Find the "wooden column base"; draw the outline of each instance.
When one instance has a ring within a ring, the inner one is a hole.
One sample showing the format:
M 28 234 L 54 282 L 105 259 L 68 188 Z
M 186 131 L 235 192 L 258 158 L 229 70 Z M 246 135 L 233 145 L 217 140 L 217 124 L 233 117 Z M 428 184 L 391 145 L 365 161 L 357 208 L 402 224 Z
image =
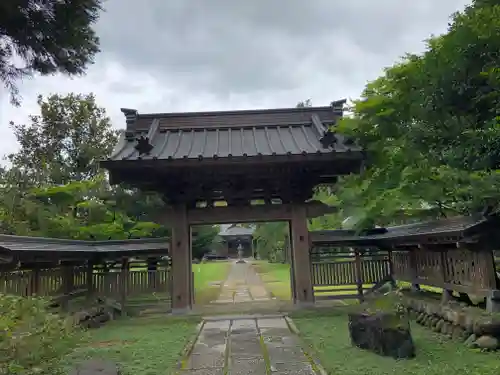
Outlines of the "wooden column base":
M 307 223 L 307 213 L 306 206 L 302 204 L 292 205 L 292 217 L 290 227 L 292 247 L 293 265 L 293 273 L 294 281 L 293 285 L 295 289 L 294 296 L 294 303 L 301 306 L 314 304 L 314 294 L 312 284 L 310 260 L 309 251 L 310 253 Z
M 175 221 L 171 222 L 172 230 L 172 242 L 171 246 L 172 266 L 172 314 L 183 314 L 191 310 L 192 305 L 191 286 L 191 257 L 189 224 L 187 218 L 187 209 L 185 205 L 174 206 L 175 214 Z

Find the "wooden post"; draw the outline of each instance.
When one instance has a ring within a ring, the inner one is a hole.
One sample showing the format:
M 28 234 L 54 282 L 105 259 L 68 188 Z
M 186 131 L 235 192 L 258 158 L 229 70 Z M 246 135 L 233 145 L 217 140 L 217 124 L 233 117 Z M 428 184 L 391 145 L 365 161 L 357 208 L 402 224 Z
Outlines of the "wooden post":
M 129 269 L 129 262 L 128 258 L 123 258 L 122 260 L 120 274 L 120 303 L 122 308 L 122 312 L 125 311 L 125 307 L 127 296 L 128 289 Z
M 354 250 L 355 254 L 355 263 L 356 283 L 359 302 L 363 302 L 364 298 L 363 293 L 363 277 L 362 260 L 360 254 L 359 249 L 355 248 Z
M 195 276 L 194 272 L 192 268 L 192 245 L 193 233 L 193 229 L 190 225 L 188 228 L 189 238 L 188 237 L 189 243 L 189 260 L 190 286 L 190 307 L 192 308 L 195 304 L 195 297 L 194 280 Z
M 157 291 L 156 290 L 158 283 L 158 279 L 157 281 L 158 276 L 157 272 L 158 268 L 158 259 L 156 258 L 148 257 L 147 260 L 147 269 L 148 289 L 153 292 L 153 291 Z
M 191 265 L 190 232 L 187 217 L 187 209 L 186 205 L 176 205 L 174 208 L 175 216 L 175 220 L 171 223 L 172 227 L 172 288 L 173 292 L 172 297 L 172 313 L 177 314 L 187 313 L 191 308 Z
M 257 259 L 256 258 L 255 250 L 254 243 L 253 235 L 250 239 L 250 244 L 251 256 L 253 259 Z
M 36 264 L 32 269 L 29 281 L 30 281 L 29 295 L 33 296 L 34 295 L 38 295 L 40 292 L 40 269 L 39 265 Z
M 90 301 L 93 297 L 95 289 L 95 287 L 93 281 L 94 271 L 94 261 L 92 260 L 88 260 L 87 264 L 86 273 L 86 280 L 87 296 L 87 300 Z
M 396 281 L 394 268 L 393 257 L 393 253 L 392 249 L 388 249 L 388 256 L 389 268 L 389 272 L 391 279 L 390 283 L 394 289 L 396 286 Z
M 443 285 L 446 285 L 448 283 L 447 266 L 447 250 L 440 250 L 441 275 Z M 453 291 L 448 289 L 443 289 L 441 300 L 441 303 L 446 303 L 448 302 L 452 299 Z
M 296 304 L 314 304 L 314 294 L 312 284 L 310 258 L 310 253 L 309 235 L 307 225 L 308 222 L 306 208 L 305 204 L 294 204 L 292 207 L 292 214 L 290 235 L 292 242 L 292 246 L 294 287 L 295 291 L 294 295 Z
M 61 265 L 62 277 L 62 291 L 64 296 L 61 302 L 61 306 L 63 310 L 67 311 L 69 307 L 69 294 L 73 291 L 74 285 L 74 267 L 70 265 L 63 264 Z
M 415 249 L 412 248 L 409 252 L 410 262 L 411 283 L 411 290 L 414 291 L 418 291 L 420 290 L 420 286 L 417 282 L 417 263 L 416 258 Z

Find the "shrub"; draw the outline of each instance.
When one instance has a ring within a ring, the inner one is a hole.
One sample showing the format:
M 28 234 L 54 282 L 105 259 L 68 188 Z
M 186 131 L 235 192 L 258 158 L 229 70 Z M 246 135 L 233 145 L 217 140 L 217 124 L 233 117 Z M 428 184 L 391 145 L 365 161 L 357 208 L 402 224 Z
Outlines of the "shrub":
M 26 298 L 17 296 L 0 294 L 0 375 L 8 375 L 57 374 L 58 363 L 61 358 L 73 350 L 82 336 L 81 331 L 68 321 L 53 313 L 47 309 L 47 301 L 41 298 L 30 297 Z

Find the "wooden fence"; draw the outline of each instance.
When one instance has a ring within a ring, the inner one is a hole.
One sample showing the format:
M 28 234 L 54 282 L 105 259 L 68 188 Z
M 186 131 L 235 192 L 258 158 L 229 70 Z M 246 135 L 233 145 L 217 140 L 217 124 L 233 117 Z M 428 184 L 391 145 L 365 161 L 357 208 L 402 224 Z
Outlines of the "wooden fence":
M 105 270 L 93 268 L 91 272 L 86 268 L 81 267 L 69 269 L 71 290 L 65 290 L 64 284 L 65 272 L 69 272 L 67 268 L 59 268 L 44 270 L 27 270 L 6 272 L 0 273 L 0 293 L 27 296 L 34 295 L 52 298 L 59 298 L 63 295 L 70 293 L 80 296 L 85 295 L 87 299 L 94 296 L 110 297 L 122 303 L 132 303 L 136 300 L 167 301 L 170 307 L 171 291 L 171 267 L 158 267 L 154 270 L 132 267 L 128 269 L 112 268 Z M 92 277 L 91 284 L 88 279 L 90 275 Z
M 313 247 L 311 253 L 311 272 L 315 298 L 317 300 L 332 299 L 346 299 L 355 298 L 362 299 L 365 292 L 370 289 L 376 284 L 387 278 L 391 274 L 389 254 L 383 251 L 348 252 L 344 249 L 321 247 Z
M 495 267 L 490 251 L 472 251 L 465 249 L 433 250 L 417 249 L 393 252 L 392 257 L 394 279 L 409 282 L 416 285 L 421 284 L 459 292 L 486 296 L 489 291 L 496 288 Z

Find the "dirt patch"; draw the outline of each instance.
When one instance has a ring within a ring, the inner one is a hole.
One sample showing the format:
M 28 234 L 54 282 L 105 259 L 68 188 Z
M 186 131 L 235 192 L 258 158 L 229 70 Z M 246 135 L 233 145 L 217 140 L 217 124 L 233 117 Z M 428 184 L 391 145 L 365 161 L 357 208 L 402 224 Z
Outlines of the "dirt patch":
M 110 341 L 105 341 L 95 342 L 90 345 L 91 347 L 96 348 L 101 348 L 115 346 L 120 345 L 124 345 L 134 343 L 134 341 L 128 340 L 108 340 Z

